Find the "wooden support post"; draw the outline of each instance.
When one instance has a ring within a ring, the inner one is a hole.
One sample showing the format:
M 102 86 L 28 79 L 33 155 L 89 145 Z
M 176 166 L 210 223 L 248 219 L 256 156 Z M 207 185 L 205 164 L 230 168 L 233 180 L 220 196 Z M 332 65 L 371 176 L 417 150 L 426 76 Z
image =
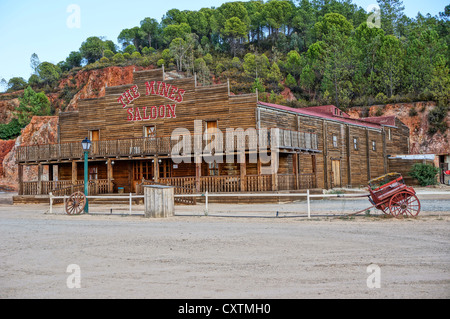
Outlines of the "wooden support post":
M 77 167 L 77 163 L 76 161 L 72 161 L 72 185 L 76 185 L 78 179 L 77 174 L 78 176 Z
M 294 189 L 299 189 L 299 152 L 298 154 L 297 152 L 293 154 L 293 165 L 294 183 Z
M 43 166 L 42 164 L 38 164 L 38 174 L 37 193 L 38 195 L 42 195 L 42 182 Z
M 278 182 L 278 169 L 274 169 L 277 168 L 278 168 L 279 162 L 278 154 L 277 152 L 272 150 L 271 155 L 272 174 L 272 191 L 278 191 L 279 187 Z
M 239 156 L 244 158 L 240 161 L 240 187 L 242 192 L 243 192 L 247 191 L 246 182 L 246 157 L 244 153 L 241 153 Z
M 113 160 L 109 159 L 107 161 L 107 171 L 108 189 L 108 193 L 113 193 L 113 168 L 112 161 Z
M 24 166 L 20 164 L 18 166 L 18 184 L 19 188 L 18 191 L 18 195 L 24 195 L 23 178 L 23 174 Z
M 196 170 L 195 168 L 196 177 L 195 181 L 196 191 L 199 192 L 201 191 L 201 184 L 200 180 L 201 176 L 201 161 L 196 159 L 195 164 Z
M 154 182 L 158 183 L 160 175 L 159 172 L 160 172 L 159 167 L 159 158 L 156 156 L 155 156 L 153 161 L 154 177 Z

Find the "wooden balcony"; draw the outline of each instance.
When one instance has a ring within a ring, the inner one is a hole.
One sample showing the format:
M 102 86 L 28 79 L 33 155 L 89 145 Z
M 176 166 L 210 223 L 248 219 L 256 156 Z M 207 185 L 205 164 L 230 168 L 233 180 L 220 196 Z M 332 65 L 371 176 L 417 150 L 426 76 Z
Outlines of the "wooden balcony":
M 262 131 L 256 134 L 238 133 L 234 136 L 227 136 L 224 132 L 223 139 L 217 139 L 212 135 L 205 134 L 198 139 L 194 136 L 180 136 L 178 140 L 167 136 L 152 138 L 140 138 L 94 141 L 89 154 L 89 158 L 123 158 L 144 157 L 162 155 L 179 154 L 183 156 L 193 156 L 196 143 L 201 143 L 201 151 L 207 152 L 214 149 L 217 155 L 217 149 L 222 149 L 224 153 L 229 149 L 241 151 L 256 151 L 261 148 L 268 149 L 275 144 L 280 149 L 298 151 L 319 152 L 317 134 L 313 133 L 278 129 L 278 131 Z M 83 152 L 81 142 L 25 146 L 16 147 L 16 163 L 56 162 L 83 159 Z M 187 154 L 186 150 L 190 150 Z

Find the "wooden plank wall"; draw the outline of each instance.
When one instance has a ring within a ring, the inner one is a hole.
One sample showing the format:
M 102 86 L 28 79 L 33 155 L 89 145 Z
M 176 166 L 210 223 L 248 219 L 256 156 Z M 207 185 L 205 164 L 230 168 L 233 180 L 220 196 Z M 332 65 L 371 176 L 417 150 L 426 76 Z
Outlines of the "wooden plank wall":
M 87 136 L 89 130 L 100 130 L 100 140 L 107 140 L 123 139 L 143 136 L 144 126 L 155 125 L 157 137 L 170 136 L 175 128 L 185 128 L 194 133 L 194 120 L 211 121 L 218 121 L 218 127 L 224 131 L 227 127 L 242 128 L 255 127 L 256 95 L 234 96 L 228 97 L 228 88 L 226 84 L 220 85 L 196 87 L 194 78 L 190 78 L 166 80 L 164 82 L 175 86 L 186 91 L 182 103 L 176 103 L 158 95 L 146 95 L 146 82 L 163 80 L 163 71 L 159 69 L 134 72 L 134 84 L 106 88 L 104 97 L 93 99 L 80 100 L 78 112 L 60 113 L 60 142 L 79 141 Z M 176 104 L 176 118 L 158 118 L 154 120 L 132 121 L 127 120 L 127 109 L 138 107 L 142 113 L 143 107 L 159 106 Z M 140 96 L 125 108 L 116 100 L 127 90 L 134 85 L 138 85 Z
M 317 187 L 324 188 L 329 188 L 333 187 L 333 180 L 332 161 L 340 161 L 340 183 L 342 187 L 350 186 L 353 187 L 365 187 L 370 179 L 383 175 L 387 169 L 384 164 L 383 135 L 383 130 L 369 128 L 317 118 L 304 116 L 300 114 L 295 114 L 261 107 L 259 111 L 260 117 L 260 126 L 263 128 L 275 127 L 316 133 L 318 137 L 318 148 L 322 153 L 315 155 L 317 178 Z M 301 154 L 299 159 L 300 161 L 300 174 L 313 173 L 313 162 L 312 155 L 305 154 Z M 353 137 L 358 139 L 356 151 L 353 146 Z M 333 144 L 333 136 L 336 136 L 337 144 Z M 372 148 L 372 141 L 375 141 L 375 152 Z
M 387 155 L 394 155 L 409 154 L 409 140 L 410 132 L 409 128 L 398 119 L 395 120 L 396 127 L 384 127 L 386 134 L 386 149 Z M 390 140 L 389 137 L 389 129 L 390 131 Z

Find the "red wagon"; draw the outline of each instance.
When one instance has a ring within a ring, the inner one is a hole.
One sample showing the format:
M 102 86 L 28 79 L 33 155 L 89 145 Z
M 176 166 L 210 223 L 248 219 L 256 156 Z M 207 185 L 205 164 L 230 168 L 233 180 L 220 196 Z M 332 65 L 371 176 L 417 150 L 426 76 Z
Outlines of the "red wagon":
M 385 214 L 389 214 L 395 217 L 398 217 L 402 215 L 407 215 L 416 216 L 419 214 L 421 206 L 414 189 L 405 185 L 402 175 L 398 173 L 390 173 L 369 181 L 368 189 L 370 194 L 369 196 L 369 200 L 377 209 L 382 210 Z

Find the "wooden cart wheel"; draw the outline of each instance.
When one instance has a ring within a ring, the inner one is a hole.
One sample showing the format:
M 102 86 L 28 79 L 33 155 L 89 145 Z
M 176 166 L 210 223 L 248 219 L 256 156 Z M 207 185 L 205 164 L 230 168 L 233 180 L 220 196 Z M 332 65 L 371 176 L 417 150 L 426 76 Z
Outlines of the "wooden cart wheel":
M 65 205 L 66 213 L 69 215 L 78 215 L 82 213 L 86 204 L 86 197 L 83 193 L 78 191 L 71 195 L 68 200 L 67 200 Z
M 400 193 L 393 195 L 390 200 L 389 205 L 390 212 L 392 216 L 397 217 L 408 214 L 415 217 L 419 214 L 420 210 L 420 203 L 416 195 L 409 192 L 400 192 Z

